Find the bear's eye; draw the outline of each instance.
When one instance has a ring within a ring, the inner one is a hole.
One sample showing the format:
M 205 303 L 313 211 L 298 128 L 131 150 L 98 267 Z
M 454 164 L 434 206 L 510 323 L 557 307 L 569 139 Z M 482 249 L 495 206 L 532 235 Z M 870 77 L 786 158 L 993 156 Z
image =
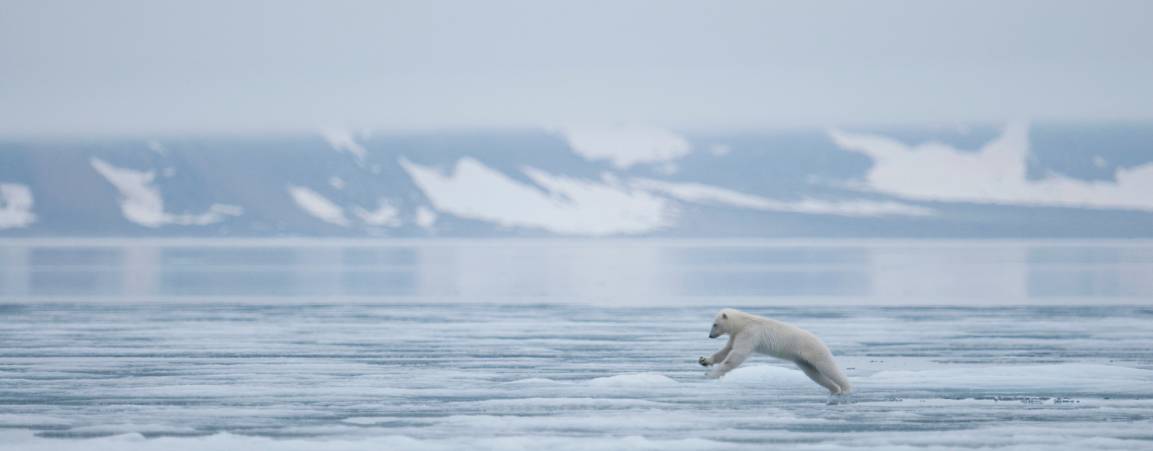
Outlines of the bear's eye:
M 716 327 L 717 327 L 717 323 L 715 323 L 711 326 Z

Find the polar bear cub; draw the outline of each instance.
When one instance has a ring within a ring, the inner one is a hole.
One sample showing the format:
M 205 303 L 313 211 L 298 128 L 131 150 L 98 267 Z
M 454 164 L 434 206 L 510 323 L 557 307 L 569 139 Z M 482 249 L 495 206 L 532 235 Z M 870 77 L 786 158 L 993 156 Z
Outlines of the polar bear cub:
M 711 356 L 699 358 L 699 363 L 705 367 L 717 365 L 708 372 L 709 378 L 718 378 L 739 366 L 754 352 L 794 362 L 808 377 L 834 394 L 846 394 L 852 389 L 847 379 L 836 364 L 831 353 L 824 343 L 812 333 L 786 323 L 727 308 L 720 311 L 715 318 L 708 338 L 716 338 L 723 335 L 729 335 L 728 343 L 719 351 Z

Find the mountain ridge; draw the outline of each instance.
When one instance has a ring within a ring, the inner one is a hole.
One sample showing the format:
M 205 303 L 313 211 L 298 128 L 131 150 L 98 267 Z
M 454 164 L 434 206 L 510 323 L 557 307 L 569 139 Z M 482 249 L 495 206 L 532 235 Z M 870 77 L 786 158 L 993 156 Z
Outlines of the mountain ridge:
M 1014 123 L 1003 126 L 864 131 L 836 129 L 717 133 L 687 133 L 630 125 L 559 128 L 549 130 L 361 133 L 331 128 L 313 135 L 188 137 L 159 139 L 0 139 L 0 236 L 19 237 L 293 237 L 546 237 L 550 236 L 711 238 L 716 237 L 989 237 L 1116 238 L 1153 236 L 1153 125 L 1078 126 Z

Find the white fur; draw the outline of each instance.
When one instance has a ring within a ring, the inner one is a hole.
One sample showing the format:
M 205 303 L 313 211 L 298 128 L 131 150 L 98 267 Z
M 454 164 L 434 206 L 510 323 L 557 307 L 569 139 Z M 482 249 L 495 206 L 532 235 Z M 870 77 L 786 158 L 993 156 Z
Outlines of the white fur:
M 729 335 L 728 343 L 721 350 L 709 357 L 700 357 L 699 363 L 704 366 L 717 365 L 708 372 L 709 378 L 718 378 L 739 366 L 754 352 L 794 362 L 808 377 L 834 394 L 847 394 L 851 389 L 849 382 L 836 364 L 831 353 L 824 343 L 813 334 L 795 326 L 778 321 L 726 308 L 716 314 L 710 338 Z

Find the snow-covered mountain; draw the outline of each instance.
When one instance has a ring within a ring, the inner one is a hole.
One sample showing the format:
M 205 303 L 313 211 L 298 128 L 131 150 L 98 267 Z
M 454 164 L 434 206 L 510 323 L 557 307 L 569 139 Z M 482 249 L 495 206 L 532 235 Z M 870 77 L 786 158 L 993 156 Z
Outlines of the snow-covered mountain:
M 688 133 L 638 126 L 581 126 L 543 130 L 395 133 L 377 133 L 330 129 L 312 135 L 261 137 L 209 136 L 126 139 L 0 139 L 0 236 L 302 236 L 465 237 L 482 236 L 851 237 L 1153 237 L 1153 125 L 1036 125 L 1014 123 L 1000 126 L 868 130 L 850 129 L 712 133 Z

